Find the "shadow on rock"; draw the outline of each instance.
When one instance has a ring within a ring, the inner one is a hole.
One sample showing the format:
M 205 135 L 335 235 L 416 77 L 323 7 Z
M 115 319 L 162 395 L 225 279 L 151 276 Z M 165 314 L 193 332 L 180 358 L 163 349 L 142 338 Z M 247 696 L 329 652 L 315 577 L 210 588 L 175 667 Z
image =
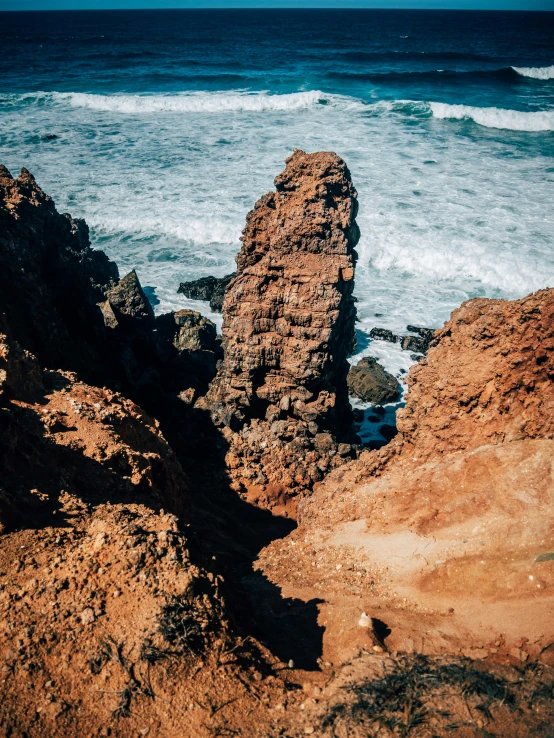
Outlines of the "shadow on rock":
M 321 656 L 324 628 L 317 624 L 319 599 L 307 601 L 283 597 L 280 589 L 254 568 L 258 553 L 272 541 L 286 536 L 297 526 L 293 520 L 275 515 L 244 500 L 231 487 L 224 460 L 228 446 L 207 412 L 174 403 L 164 413 L 163 431 L 187 472 L 190 483 L 191 513 L 191 555 L 198 557 L 198 564 L 224 576 L 223 592 L 238 631 L 244 636 L 253 635 L 269 648 L 272 653 L 284 662 L 294 661 L 294 667 L 309 670 L 319 669 L 318 660 Z

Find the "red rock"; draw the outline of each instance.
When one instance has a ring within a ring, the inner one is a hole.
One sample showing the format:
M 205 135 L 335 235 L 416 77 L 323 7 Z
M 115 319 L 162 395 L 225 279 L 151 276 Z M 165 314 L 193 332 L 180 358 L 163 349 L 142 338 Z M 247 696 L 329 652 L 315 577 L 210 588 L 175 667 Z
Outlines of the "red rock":
M 223 332 L 224 361 L 201 407 L 209 408 L 216 423 L 226 428 L 225 435 L 231 446 L 233 477 L 240 487 L 244 478 L 249 483 L 284 485 L 291 492 L 310 489 L 326 470 L 343 461 L 336 453 L 336 440 L 352 440 L 352 420 L 347 391 L 348 355 L 355 344 L 353 280 L 359 231 L 356 224 L 357 198 L 347 166 L 333 153 L 306 154 L 297 150 L 287 161 L 285 170 L 275 179 L 276 190 L 262 197 L 248 216 L 237 261 L 237 273 L 225 292 Z M 320 430 L 329 434 L 330 443 L 322 450 L 315 441 Z M 315 450 L 312 462 L 306 459 Z

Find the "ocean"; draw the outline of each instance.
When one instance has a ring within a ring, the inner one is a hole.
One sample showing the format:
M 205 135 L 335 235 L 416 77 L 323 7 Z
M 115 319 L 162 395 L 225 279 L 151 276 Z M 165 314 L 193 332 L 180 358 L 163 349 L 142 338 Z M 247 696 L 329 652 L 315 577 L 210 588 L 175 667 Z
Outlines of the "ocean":
M 294 148 L 335 151 L 347 162 L 359 193 L 361 238 L 355 288 L 359 319 L 359 354 L 373 354 L 397 374 L 413 362 L 398 346 L 367 339 L 374 325 L 402 333 L 408 323 L 438 328 L 462 301 L 475 296 L 515 298 L 554 283 L 554 13 L 343 10 L 162 11 L 0 13 L 0 161 L 16 174 L 25 165 L 61 211 L 87 219 L 93 243 L 118 263 L 122 275 L 135 267 L 157 312 L 191 306 L 211 316 L 207 304 L 190 301 L 176 293 L 180 282 L 211 274 L 222 276 L 232 271 L 246 214 L 266 191 Z

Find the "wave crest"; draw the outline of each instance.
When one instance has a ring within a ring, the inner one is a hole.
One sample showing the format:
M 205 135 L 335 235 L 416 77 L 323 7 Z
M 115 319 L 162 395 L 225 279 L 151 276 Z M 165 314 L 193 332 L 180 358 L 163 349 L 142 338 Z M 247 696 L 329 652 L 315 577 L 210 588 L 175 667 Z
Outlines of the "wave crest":
M 512 67 L 512 69 L 520 75 L 523 76 L 541 80 L 547 80 L 554 79 L 554 65 L 546 67 Z
M 214 92 L 197 92 L 169 95 L 135 95 L 123 94 L 105 95 L 85 93 L 52 93 L 57 101 L 65 101 L 74 107 L 82 107 L 96 110 L 134 114 L 165 112 L 198 113 L 236 112 L 241 111 L 256 112 L 298 110 L 329 102 L 329 97 L 318 90 L 286 94 L 269 94 L 265 92 L 252 93 L 239 91 L 230 93 Z
M 472 120 L 476 123 L 485 127 L 517 131 L 536 132 L 550 131 L 554 130 L 554 111 L 527 112 L 491 107 L 483 108 L 465 105 L 456 105 L 434 102 L 430 102 L 429 106 L 434 117 L 440 119 Z

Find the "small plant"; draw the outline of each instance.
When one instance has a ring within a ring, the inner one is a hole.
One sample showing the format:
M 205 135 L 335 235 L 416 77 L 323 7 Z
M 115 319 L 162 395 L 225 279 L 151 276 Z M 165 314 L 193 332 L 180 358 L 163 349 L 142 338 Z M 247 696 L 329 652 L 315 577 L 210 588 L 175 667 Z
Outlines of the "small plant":
M 363 728 L 364 736 L 377 735 L 386 735 L 407 736 L 436 718 L 449 718 L 451 708 L 459 707 L 470 714 L 471 722 L 463 725 L 478 725 L 471 716 L 467 700 L 473 697 L 474 706 L 484 717 L 491 718 L 490 707 L 504 705 L 512 710 L 516 709 L 516 699 L 509 682 L 488 671 L 476 668 L 471 661 L 465 659 L 454 663 L 442 663 L 437 659 L 418 654 L 398 657 L 389 671 L 382 677 L 361 682 L 348 686 L 348 693 L 353 699 L 334 706 L 323 721 L 322 729 L 330 728 L 333 736 L 336 727 L 341 724 Z M 438 697 L 449 709 L 439 710 L 431 701 L 436 702 Z M 445 730 L 451 730 L 461 726 L 453 724 L 443 726 Z M 479 729 L 483 735 L 487 735 L 486 731 Z

